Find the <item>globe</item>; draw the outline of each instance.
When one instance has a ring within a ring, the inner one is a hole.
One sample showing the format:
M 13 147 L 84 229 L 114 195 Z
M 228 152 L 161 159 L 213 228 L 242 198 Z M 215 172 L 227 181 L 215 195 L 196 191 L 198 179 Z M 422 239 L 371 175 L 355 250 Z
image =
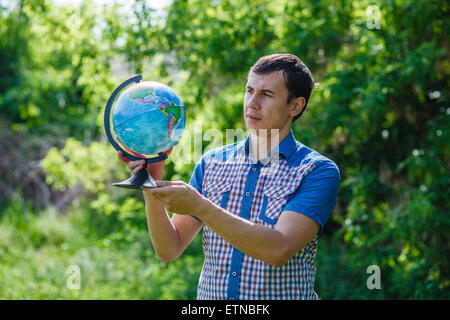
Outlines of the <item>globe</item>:
M 172 89 L 165 85 L 158 82 L 148 81 L 143 81 L 132 85 L 122 92 L 114 105 L 111 115 L 113 134 L 123 149 L 129 153 L 138 157 L 147 158 L 151 155 L 167 151 L 178 142 L 182 135 L 185 127 L 186 117 L 185 108 L 180 98 Z

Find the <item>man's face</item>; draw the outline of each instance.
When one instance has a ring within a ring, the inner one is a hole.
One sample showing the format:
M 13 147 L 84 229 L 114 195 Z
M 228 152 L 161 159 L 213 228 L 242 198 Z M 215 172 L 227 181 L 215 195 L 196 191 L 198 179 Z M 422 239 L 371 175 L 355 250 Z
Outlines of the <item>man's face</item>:
M 287 101 L 289 92 L 285 84 L 285 79 L 281 70 L 265 74 L 258 74 L 251 72 L 248 78 L 244 100 L 244 117 L 247 129 L 254 129 L 258 135 L 260 129 L 267 129 L 267 134 L 270 135 L 270 129 L 279 129 L 280 136 L 289 133 L 291 121 L 293 117 L 291 112 L 297 99 L 293 99 L 288 105 Z

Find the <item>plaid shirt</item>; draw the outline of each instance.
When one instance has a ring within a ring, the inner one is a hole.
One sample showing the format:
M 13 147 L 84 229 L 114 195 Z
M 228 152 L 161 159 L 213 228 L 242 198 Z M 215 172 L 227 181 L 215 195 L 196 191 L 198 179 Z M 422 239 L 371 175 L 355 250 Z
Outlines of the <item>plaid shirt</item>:
M 319 223 L 322 229 L 335 205 L 339 178 L 339 171 L 334 163 L 320 154 L 296 141 L 291 131 L 269 157 L 255 162 L 249 154 L 249 137 L 244 141 L 212 150 L 203 156 L 195 168 L 190 184 L 210 200 L 230 212 L 255 223 L 274 228 L 281 213 L 288 210 L 297 212 L 308 216 Z M 278 269 L 263 261 L 248 256 L 229 244 L 204 224 L 203 229 L 203 247 L 205 259 L 198 286 L 198 299 L 318 299 L 314 289 L 315 271 L 315 259 L 318 235 L 300 251 Z

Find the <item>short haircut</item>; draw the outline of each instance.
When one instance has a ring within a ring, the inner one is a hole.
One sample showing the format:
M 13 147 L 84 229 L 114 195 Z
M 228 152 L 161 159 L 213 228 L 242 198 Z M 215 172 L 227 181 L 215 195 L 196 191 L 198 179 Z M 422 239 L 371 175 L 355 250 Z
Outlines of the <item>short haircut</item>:
M 294 97 L 305 97 L 305 105 L 301 113 L 294 117 L 293 122 L 301 116 L 305 110 L 309 100 L 312 91 L 315 86 L 315 84 L 311 73 L 307 66 L 296 56 L 292 54 L 271 54 L 273 55 L 264 56 L 258 59 L 258 61 L 250 68 L 249 73 L 253 72 L 257 74 L 265 74 L 273 72 L 273 71 L 282 70 L 285 80 L 285 84 L 289 92 L 288 99 L 288 104 Z

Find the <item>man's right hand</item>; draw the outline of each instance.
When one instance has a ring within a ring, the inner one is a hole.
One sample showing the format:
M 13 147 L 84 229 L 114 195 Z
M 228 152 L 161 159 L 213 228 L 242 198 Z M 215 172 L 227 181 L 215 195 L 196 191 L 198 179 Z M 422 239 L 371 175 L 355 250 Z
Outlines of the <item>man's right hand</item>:
M 119 161 L 123 164 L 127 165 L 130 170 L 132 175 L 134 175 L 141 170 L 142 170 L 145 164 L 145 160 L 140 160 L 132 161 L 125 157 L 121 151 L 118 151 L 118 155 Z M 148 173 L 156 180 L 162 180 L 164 172 L 165 160 L 159 162 L 153 163 L 147 163 L 147 169 Z M 167 150 L 164 154 L 168 155 L 172 152 L 173 148 Z

